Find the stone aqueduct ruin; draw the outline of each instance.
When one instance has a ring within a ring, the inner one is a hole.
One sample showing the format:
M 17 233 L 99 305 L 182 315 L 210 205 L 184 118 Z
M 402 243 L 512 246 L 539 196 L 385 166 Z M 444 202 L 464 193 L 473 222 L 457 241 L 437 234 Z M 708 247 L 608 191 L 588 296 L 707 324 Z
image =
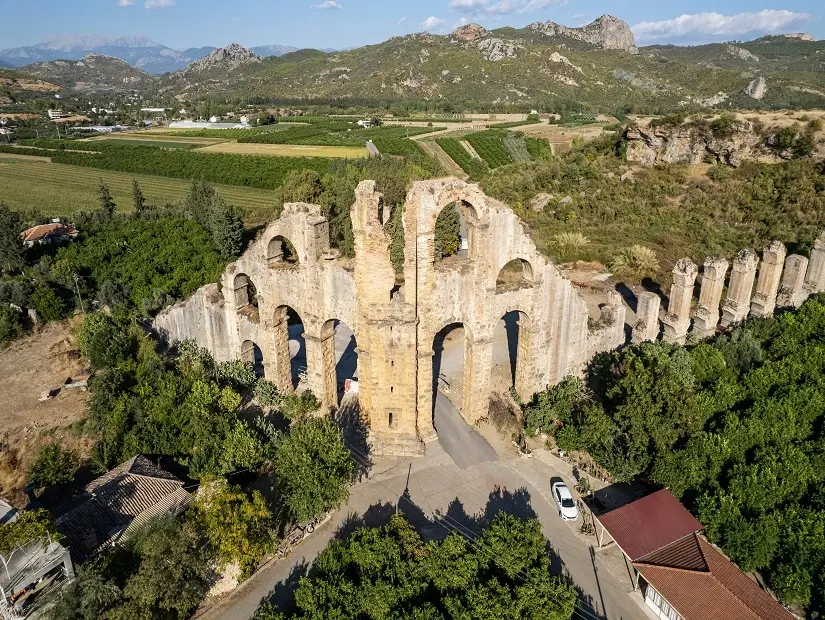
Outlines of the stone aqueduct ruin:
M 219 285 L 209 285 L 157 317 L 155 325 L 171 341 L 194 340 L 220 360 L 242 359 L 261 362 L 264 374 L 282 390 L 293 390 L 288 331 L 289 309 L 301 316 L 306 356 L 306 385 L 330 408 L 338 404 L 335 367 L 334 326 L 339 320 L 353 329 L 358 348 L 359 402 L 362 417 L 369 426 L 376 451 L 419 454 L 425 442 L 433 439 L 433 361 L 435 336 L 448 325 L 462 324 L 465 337 L 461 415 L 471 424 L 487 413 L 491 391 L 494 329 L 505 314 L 517 312 L 519 333 L 514 386 L 524 399 L 571 374 L 580 372 L 595 353 L 624 344 L 625 309 L 618 294 L 609 294 L 600 320 L 589 326 L 586 302 L 552 264 L 540 254 L 517 216 L 506 206 L 484 195 L 477 186 L 450 179 L 415 183 L 408 194 L 403 219 L 405 247 L 402 284 L 390 260 L 390 239 L 384 229 L 385 208 L 372 180 L 359 184 L 351 214 L 355 244 L 355 261 L 341 261 L 329 246 L 329 225 L 318 206 L 298 203 L 286 205 L 280 218 L 268 225 L 241 258 L 226 268 Z M 468 248 L 464 259 L 436 262 L 434 236 L 438 213 L 451 204 L 460 208 Z M 521 262 L 521 276 L 516 284 L 497 288 L 499 272 L 514 260 Z M 257 308 L 250 307 L 250 282 L 255 284 Z M 293 260 L 285 260 L 285 249 L 295 250 Z
M 208 285 L 158 316 L 154 326 L 171 341 L 194 340 L 220 361 L 241 359 L 258 363 L 266 377 L 284 391 L 294 390 L 288 327 L 290 309 L 301 318 L 306 355 L 306 384 L 330 409 L 338 406 L 334 330 L 340 320 L 353 330 L 358 347 L 359 403 L 362 417 L 369 426 L 375 451 L 416 455 L 435 435 L 433 419 L 435 337 L 447 327 L 459 323 L 464 329 L 463 394 L 459 412 L 471 424 L 488 413 L 493 359 L 493 334 L 501 318 L 510 313 L 518 314 L 518 346 L 513 383 L 523 400 L 570 374 L 579 374 L 595 354 L 625 345 L 625 306 L 617 292 L 609 292 L 598 321 L 589 321 L 587 305 L 573 285 L 539 252 L 516 215 L 504 205 L 484 195 L 477 186 L 449 179 L 414 183 L 403 212 L 404 248 L 403 281 L 397 277 L 390 259 L 390 239 L 384 228 L 385 208 L 372 180 L 359 184 L 351 214 L 355 244 L 355 261 L 341 261 L 329 242 L 329 226 L 319 206 L 300 203 L 286 204 L 280 219 L 268 225 L 239 260 L 226 268 L 219 285 Z M 717 256 L 705 260 L 698 303 L 692 299 L 699 268 L 686 257 L 676 263 L 666 312 L 657 293 L 640 293 L 630 339 L 635 343 L 659 339 L 684 344 L 689 331 L 703 339 L 750 316 L 770 316 L 778 306 L 799 306 L 810 295 L 825 291 L 825 232 L 815 242 L 810 258 L 788 254 L 784 245 L 775 241 L 764 250 L 762 263 L 751 250 L 742 250 L 731 263 Z M 461 213 L 467 247 L 463 260 L 435 261 L 435 226 L 440 211 L 455 204 Z M 521 275 L 515 285 L 497 286 L 501 272 L 514 261 L 521 263 Z M 251 282 L 254 286 L 257 308 L 250 304 Z

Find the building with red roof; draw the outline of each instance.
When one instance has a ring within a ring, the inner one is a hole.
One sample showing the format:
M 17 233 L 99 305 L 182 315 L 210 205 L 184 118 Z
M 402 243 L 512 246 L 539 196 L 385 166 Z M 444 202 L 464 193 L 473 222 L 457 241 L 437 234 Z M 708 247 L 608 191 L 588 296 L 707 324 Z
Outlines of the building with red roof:
M 37 244 L 44 244 L 72 240 L 77 237 L 78 232 L 73 225 L 65 224 L 59 220 L 53 220 L 51 223 L 38 225 L 24 231 L 20 234 L 25 246 L 31 247 Z
M 633 569 L 634 589 L 641 588 L 646 605 L 662 620 L 793 620 L 794 616 L 701 535 L 703 527 L 666 488 L 595 518 L 601 527 L 598 539 L 600 549 L 606 532 L 621 550 Z

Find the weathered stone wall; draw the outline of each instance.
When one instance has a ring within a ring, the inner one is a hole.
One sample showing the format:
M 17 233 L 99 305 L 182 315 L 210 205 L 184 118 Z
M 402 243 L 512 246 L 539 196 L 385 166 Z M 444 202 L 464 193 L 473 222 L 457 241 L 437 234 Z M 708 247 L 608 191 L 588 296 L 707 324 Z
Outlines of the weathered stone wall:
M 415 183 L 407 197 L 403 219 L 405 246 L 403 284 L 396 276 L 389 257 L 390 239 L 383 229 L 388 214 L 372 180 L 358 185 L 352 216 L 355 250 L 354 270 L 348 270 L 329 247 L 328 224 L 316 205 L 288 204 L 279 220 L 270 224 L 239 260 L 227 267 L 220 284 L 204 287 L 186 302 L 168 309 L 156 319 L 155 326 L 172 340 L 192 339 L 209 349 L 218 360 L 248 359 L 252 342 L 261 350 L 266 376 L 284 390 L 292 389 L 285 307 L 292 307 L 303 320 L 307 359 L 307 386 L 330 407 L 337 405 L 332 321 L 341 320 L 354 330 L 358 348 L 359 400 L 363 417 L 369 423 L 378 450 L 413 454 L 435 435 L 432 424 L 434 339 L 441 329 L 455 323 L 463 324 L 466 341 L 461 414 L 472 423 L 487 413 L 491 385 L 494 329 L 506 313 L 518 312 L 519 338 L 515 386 L 523 399 L 570 374 L 580 373 L 593 354 L 624 344 L 625 309 L 617 294 L 610 297 L 597 324 L 589 325 L 587 306 L 575 289 L 538 250 L 517 216 L 506 206 L 484 195 L 477 186 L 450 179 Z M 455 203 L 463 214 L 469 245 L 467 257 L 434 261 L 434 224 L 442 209 Z M 497 279 L 504 266 L 514 260 L 520 261 L 524 278 L 518 285 L 497 288 Z M 284 262 L 279 238 L 290 240 L 299 262 Z M 249 280 L 257 291 L 257 309 L 248 304 Z

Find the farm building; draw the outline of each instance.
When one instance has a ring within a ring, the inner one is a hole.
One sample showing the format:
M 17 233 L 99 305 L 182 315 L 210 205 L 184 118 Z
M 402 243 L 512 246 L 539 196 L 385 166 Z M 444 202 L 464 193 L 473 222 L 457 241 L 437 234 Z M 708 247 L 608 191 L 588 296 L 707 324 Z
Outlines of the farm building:
M 78 231 L 73 225 L 64 223 L 58 219 L 46 224 L 42 224 L 28 229 L 22 232 L 21 235 L 24 245 L 29 247 L 72 240 L 78 236 Z
M 600 548 L 605 531 L 611 537 L 632 567 L 634 578 L 634 589 L 641 588 L 645 603 L 659 620 L 793 620 L 794 616 L 711 544 L 702 534 L 703 527 L 666 488 L 596 517 L 601 530 L 599 537 Z

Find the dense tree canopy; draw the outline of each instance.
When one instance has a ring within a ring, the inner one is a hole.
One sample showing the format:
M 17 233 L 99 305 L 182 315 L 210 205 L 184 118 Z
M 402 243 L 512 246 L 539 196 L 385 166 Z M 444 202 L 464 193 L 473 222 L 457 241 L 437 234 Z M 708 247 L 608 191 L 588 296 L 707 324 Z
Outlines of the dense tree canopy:
M 823 610 L 825 581 L 825 386 L 825 298 L 819 297 L 807 301 L 799 311 L 787 311 L 769 319 L 755 319 L 712 341 L 686 347 L 659 342 L 648 343 L 599 356 L 591 366 L 590 391 L 578 380 L 570 379 L 540 395 L 525 410 L 528 432 L 540 429 L 555 435 L 560 448 L 587 451 L 620 481 L 644 475 L 665 486 L 690 507 L 706 527 L 707 534 L 746 570 L 759 569 L 785 602 L 807 605 L 813 610 Z
M 413 618 L 421 620 L 457 619 L 476 620 L 500 619 L 565 620 L 572 617 L 576 601 L 576 591 L 561 578 L 552 575 L 545 539 L 538 520 L 522 520 L 502 512 L 485 528 L 478 543 L 473 545 L 458 533 L 451 533 L 444 541 L 424 543 L 405 517 L 396 516 L 384 527 L 359 529 L 344 540 L 333 541 L 315 562 L 316 570 L 311 577 L 300 579 L 293 608 L 279 610 L 267 602 L 256 615 L 257 620 L 318 619 Z

